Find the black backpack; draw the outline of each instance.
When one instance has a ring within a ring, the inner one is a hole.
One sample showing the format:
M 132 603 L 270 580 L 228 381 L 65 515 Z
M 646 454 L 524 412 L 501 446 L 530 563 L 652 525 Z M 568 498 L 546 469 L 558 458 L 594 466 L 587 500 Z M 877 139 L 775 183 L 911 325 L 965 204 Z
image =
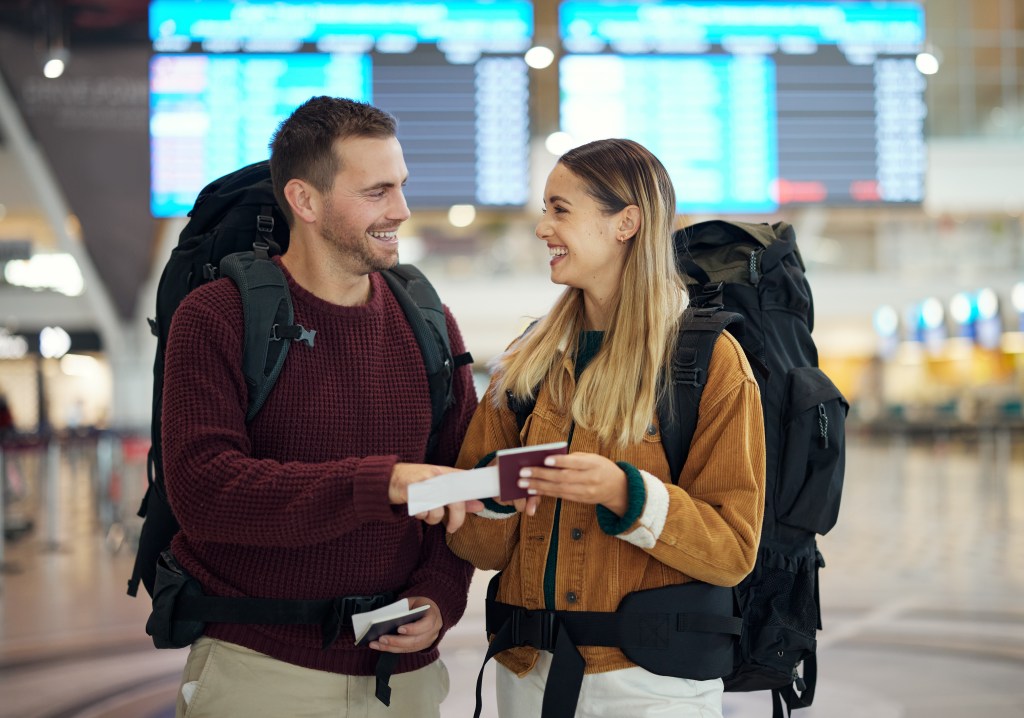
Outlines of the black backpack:
M 743 623 L 736 668 L 725 680 L 725 691 L 772 690 L 774 717 L 783 716 L 782 702 L 789 711 L 812 705 L 817 672 L 815 631 L 822 628 L 817 573 L 825 564 L 816 544 L 816 534 L 826 534 L 837 522 L 845 468 L 844 426 L 849 403 L 819 367 L 817 351 L 811 336 L 814 318 L 812 297 L 792 227 L 788 223 L 754 224 L 712 220 L 675 232 L 678 261 L 686 276 L 692 304 L 699 309 L 721 307 L 744 316 L 744 331 L 737 337 L 754 366 L 768 369 L 757 372 L 765 420 L 767 457 L 766 504 L 756 568 L 733 591 Z
M 169 506 L 164 487 L 161 442 L 161 423 L 164 357 L 172 315 L 186 295 L 202 284 L 222 276 L 230 277 L 238 286 L 241 295 L 245 327 L 245 346 L 242 364 L 250 395 L 246 421 L 251 421 L 263 405 L 282 369 L 290 344 L 296 340 L 314 348 L 316 330 L 293 325 L 293 307 L 284 274 L 269 258 L 287 249 L 290 231 L 273 194 L 268 161 L 263 161 L 242 168 L 210 183 L 201 191 L 163 271 L 158 285 L 155 318 L 148 321 L 157 341 L 154 369 L 154 383 L 150 449 L 147 470 L 149 485 L 137 515 L 144 518 L 132 577 L 128 583 L 128 595 L 136 596 L 140 579 L 151 596 L 158 558 L 179 528 Z M 471 361 L 469 353 L 452 357 L 443 306 L 430 282 L 413 265 L 399 265 L 381 273 L 404 311 L 422 352 L 431 393 L 432 419 L 426 457 L 432 456 L 446 409 L 452 402 L 452 380 L 455 368 Z
M 766 433 L 766 498 L 761 540 L 755 568 L 733 591 L 736 614 L 743 620 L 731 673 L 724 678 L 725 691 L 772 690 L 773 718 L 783 718 L 783 702 L 788 711 L 812 704 L 816 682 L 815 632 L 821 628 L 817 570 L 825 565 L 814 536 L 830 531 L 837 519 L 845 464 L 844 426 L 848 403 L 818 366 L 817 351 L 812 339 L 813 303 L 792 227 L 783 221 L 773 225 L 736 223 L 712 220 L 677 231 L 674 236 L 678 265 L 685 275 L 691 303 L 684 316 L 672 363 L 670 401 L 658 403 L 663 445 L 673 480 L 679 477 L 696 427 L 697 413 L 715 342 L 725 328 L 736 337 L 747 355 L 760 388 Z M 508 403 L 521 430 L 535 403 L 509 394 Z M 572 626 L 578 640 L 604 645 L 585 625 Z M 489 632 L 494 633 L 501 622 L 488 616 Z M 496 576 L 488 593 L 491 601 L 498 585 Z M 728 636 L 730 629 L 700 629 Z M 571 612 L 562 612 L 562 621 L 572 617 Z

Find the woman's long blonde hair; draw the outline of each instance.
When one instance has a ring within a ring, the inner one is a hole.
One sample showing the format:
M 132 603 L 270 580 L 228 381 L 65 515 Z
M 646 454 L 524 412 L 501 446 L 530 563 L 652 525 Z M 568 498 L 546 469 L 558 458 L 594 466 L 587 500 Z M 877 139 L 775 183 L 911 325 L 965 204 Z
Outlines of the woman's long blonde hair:
M 558 161 L 584 183 L 585 190 L 608 216 L 632 204 L 640 208 L 640 226 L 630 243 L 615 307 L 600 350 L 584 371 L 572 397 L 562 374 L 562 359 L 566 352 L 574 353 L 578 335 L 584 328 L 583 290 L 569 287 L 560 295 L 549 313 L 495 361 L 496 401 L 503 402 L 508 392 L 519 397 L 531 397 L 542 382 L 547 384 L 557 405 L 573 420 L 578 426 L 595 432 L 603 444 L 627 445 L 640 441 L 650 425 L 670 362 L 683 309 L 687 306 L 685 287 L 676 267 L 672 235 L 675 213 L 675 195 L 671 180 L 662 163 L 642 145 L 626 139 L 606 139 L 585 144 L 564 154 Z

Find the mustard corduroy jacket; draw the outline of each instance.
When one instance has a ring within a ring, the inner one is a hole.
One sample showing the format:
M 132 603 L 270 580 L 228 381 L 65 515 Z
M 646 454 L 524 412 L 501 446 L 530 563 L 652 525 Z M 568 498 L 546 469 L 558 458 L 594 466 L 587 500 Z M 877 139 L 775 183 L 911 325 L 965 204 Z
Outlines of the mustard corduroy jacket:
M 643 481 L 642 496 L 629 498 L 642 500 L 643 508 L 638 519 L 612 536 L 599 525 L 597 506 L 562 500 L 558 527 L 554 606 L 545 606 L 544 573 L 553 536 L 556 500 L 544 497 L 534 516 L 485 511 L 471 517 L 448 541 L 452 551 L 482 570 L 502 570 L 497 600 L 529 609 L 615 611 L 622 598 L 632 592 L 698 580 L 724 586 L 736 585 L 751 571 L 756 557 L 764 505 L 765 477 L 765 438 L 759 391 L 743 352 L 733 337 L 724 332 L 714 349 L 693 440 L 678 485 L 672 485 L 656 415 L 642 442 L 625 448 L 602 444 L 595 434 L 576 425 L 569 450 L 596 453 L 639 469 Z M 543 385 L 534 410 L 520 433 L 504 399 L 496 403 L 491 384 L 471 422 L 458 459 L 458 468 L 472 468 L 491 452 L 508 447 L 548 443 L 567 439 L 566 423 Z M 634 666 L 617 647 L 579 647 L 589 674 Z M 527 646 L 502 652 L 496 660 L 519 675 L 526 675 L 536 662 L 538 650 Z M 563 380 L 574 386 L 572 359 L 564 359 Z

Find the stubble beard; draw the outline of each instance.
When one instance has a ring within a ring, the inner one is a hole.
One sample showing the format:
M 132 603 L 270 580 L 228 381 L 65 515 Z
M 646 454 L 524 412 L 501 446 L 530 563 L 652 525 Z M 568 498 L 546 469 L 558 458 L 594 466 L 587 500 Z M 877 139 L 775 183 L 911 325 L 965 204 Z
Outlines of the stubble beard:
M 357 234 L 349 228 L 343 227 L 333 220 L 324 225 L 322 235 L 325 241 L 332 249 L 342 264 L 358 274 L 368 274 L 393 268 L 398 262 L 397 247 L 394 252 L 384 256 L 374 250 L 374 240 L 369 236 L 368 231 Z

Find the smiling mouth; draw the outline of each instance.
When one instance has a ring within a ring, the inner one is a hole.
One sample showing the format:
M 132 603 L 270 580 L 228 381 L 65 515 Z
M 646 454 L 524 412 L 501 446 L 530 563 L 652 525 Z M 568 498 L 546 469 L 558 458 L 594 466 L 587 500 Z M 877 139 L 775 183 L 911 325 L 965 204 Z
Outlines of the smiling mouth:
M 393 242 L 397 241 L 397 229 L 392 231 L 369 231 L 368 234 L 375 239 L 385 242 Z
M 564 256 L 568 254 L 568 248 L 564 247 L 549 246 L 549 253 L 551 257 L 557 257 Z

